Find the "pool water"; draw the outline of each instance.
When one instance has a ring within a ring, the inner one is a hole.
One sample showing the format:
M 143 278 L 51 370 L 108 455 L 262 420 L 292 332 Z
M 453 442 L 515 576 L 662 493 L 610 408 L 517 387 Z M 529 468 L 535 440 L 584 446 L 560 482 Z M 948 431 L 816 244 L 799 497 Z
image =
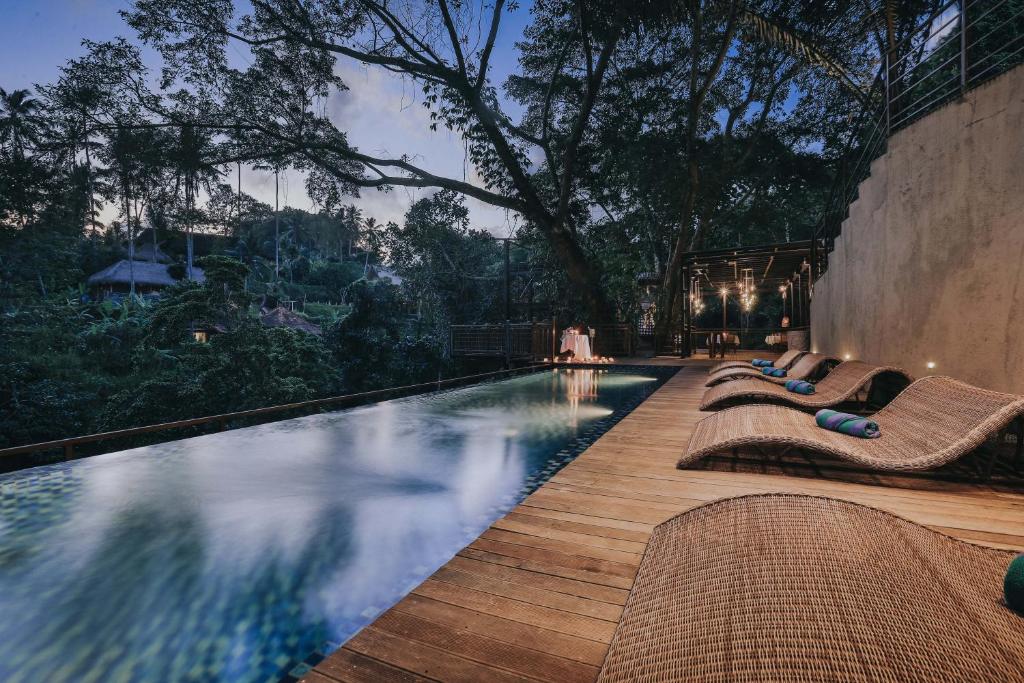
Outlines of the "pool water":
M 660 368 L 544 371 L 512 379 L 118 452 L 0 476 L 0 681 L 98 681 L 278 681 L 335 648 L 401 598 L 623 416 L 667 378 Z

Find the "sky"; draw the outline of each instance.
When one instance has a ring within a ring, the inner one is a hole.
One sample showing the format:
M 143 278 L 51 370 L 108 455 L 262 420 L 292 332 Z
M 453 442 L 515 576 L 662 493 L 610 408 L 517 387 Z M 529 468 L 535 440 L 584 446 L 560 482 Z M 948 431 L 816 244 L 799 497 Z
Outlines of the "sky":
M 334 96 L 326 109 L 337 127 L 347 132 L 350 143 L 372 155 L 411 155 L 414 162 L 434 173 L 473 180 L 473 169 L 465 164 L 465 150 L 460 137 L 446 130 L 430 132 L 428 111 L 421 105 L 419 87 L 381 69 L 364 67 L 351 61 L 341 61 L 337 70 L 351 90 Z M 0 0 L 0 86 L 9 91 L 55 80 L 63 63 L 82 54 L 81 39 L 108 40 L 120 35 L 132 38 L 132 31 L 116 13 L 130 3 L 124 0 Z M 522 2 L 520 9 L 504 15 L 492 59 L 492 80 L 499 84 L 516 68 L 515 44 L 529 20 L 529 2 Z M 379 221 L 401 220 L 410 204 L 434 192 L 429 189 L 395 188 L 386 193 L 371 189 L 362 191 L 362 196 L 350 200 Z M 517 216 L 468 198 L 472 226 L 506 236 L 516 225 Z M 243 167 L 242 190 L 273 206 L 274 202 L 274 176 Z M 302 176 L 294 171 L 281 176 L 280 204 L 306 209 L 312 208 L 304 189 Z

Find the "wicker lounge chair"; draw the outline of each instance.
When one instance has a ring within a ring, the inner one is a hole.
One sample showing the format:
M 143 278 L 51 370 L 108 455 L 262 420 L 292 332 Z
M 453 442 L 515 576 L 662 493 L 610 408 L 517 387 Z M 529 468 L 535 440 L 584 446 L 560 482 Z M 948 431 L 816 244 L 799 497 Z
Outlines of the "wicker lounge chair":
M 818 409 L 835 406 L 852 398 L 876 377 L 883 374 L 899 377 L 902 381 L 901 389 L 913 379 L 902 369 L 891 366 L 879 366 L 857 361 L 847 361 L 840 364 L 815 385 L 815 394 L 807 395 L 790 392 L 780 385 L 752 378 L 735 380 L 716 385 L 706 390 L 700 406 L 700 410 L 709 410 L 730 402 L 762 402 L 780 401 L 797 407 Z
M 771 367 L 787 369 L 805 352 L 797 350 L 788 350 L 775 360 Z M 734 360 L 732 361 L 724 361 L 717 364 L 709 370 L 709 374 L 713 374 L 722 370 L 730 368 L 745 368 L 749 369 L 753 367 L 749 361 L 744 361 Z
M 755 368 L 751 366 L 727 368 L 710 375 L 704 386 L 712 386 L 725 381 L 746 378 L 755 378 L 777 384 L 784 385 L 787 380 L 794 379 L 806 379 L 812 376 L 821 369 L 825 363 L 839 363 L 838 359 L 821 354 L 813 353 L 807 353 L 799 358 L 787 371 L 787 376 L 779 378 L 766 376 L 762 373 L 760 368 Z
M 817 427 L 813 415 L 783 406 L 757 405 L 733 407 L 712 414 L 697 423 L 686 452 L 678 462 L 680 468 L 709 455 L 744 447 L 788 447 L 823 453 L 876 470 L 909 471 L 939 467 L 955 460 L 974 450 L 1024 413 L 1024 397 L 985 390 L 948 377 L 933 376 L 917 380 L 871 418 L 880 426 L 881 437 L 874 439 L 863 439 Z
M 846 501 L 802 495 L 764 494 L 715 501 L 671 518 L 654 530 L 598 679 L 599 683 L 734 681 L 890 683 L 896 681 L 939 683 L 958 681 L 1024 681 L 1024 619 L 1003 603 L 1002 577 L 1014 553 L 969 544 L 885 512 Z

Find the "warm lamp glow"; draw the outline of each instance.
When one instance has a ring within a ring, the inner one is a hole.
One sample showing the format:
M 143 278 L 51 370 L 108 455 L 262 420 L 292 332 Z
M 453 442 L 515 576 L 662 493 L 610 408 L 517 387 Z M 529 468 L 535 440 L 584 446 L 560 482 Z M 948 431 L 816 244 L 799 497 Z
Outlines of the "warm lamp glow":
M 926 367 L 931 370 L 931 369 L 935 369 L 936 365 L 936 363 L 932 361 L 930 361 L 926 363 Z
M 846 360 L 850 360 L 851 359 L 851 355 L 847 353 L 847 354 L 844 355 L 844 359 Z
M 726 288 L 722 288 L 720 291 L 720 293 L 723 297 L 727 296 L 728 292 L 728 289 Z

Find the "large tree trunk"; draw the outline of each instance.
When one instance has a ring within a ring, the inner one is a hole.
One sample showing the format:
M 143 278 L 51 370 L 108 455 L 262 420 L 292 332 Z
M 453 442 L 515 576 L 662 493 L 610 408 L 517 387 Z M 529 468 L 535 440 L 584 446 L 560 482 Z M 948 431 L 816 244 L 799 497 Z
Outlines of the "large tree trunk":
M 95 238 L 96 232 L 94 198 L 94 188 L 92 172 L 88 129 L 86 130 L 83 142 L 86 162 L 87 190 L 88 196 L 86 226 L 83 226 L 83 233 L 86 227 L 91 227 L 90 233 Z M 86 126 L 85 116 L 83 112 L 83 127 Z
M 194 196 L 192 190 L 192 183 L 190 178 L 186 178 L 186 188 L 185 186 L 187 219 L 186 224 L 186 276 L 188 281 L 193 281 L 193 275 L 194 249 L 193 246 L 193 226 L 192 228 L 193 216 Z
M 700 3 L 696 3 L 689 8 L 692 24 L 691 66 L 689 80 L 689 90 L 690 96 L 687 119 L 686 152 L 689 182 L 681 216 L 680 231 L 664 279 L 655 327 L 655 341 L 656 349 L 666 341 L 671 330 L 676 299 L 679 295 L 679 277 L 685 252 L 700 249 L 703 241 L 703 225 L 701 220 L 691 235 L 700 188 L 701 179 L 699 162 L 697 158 L 698 117 L 712 85 L 719 74 L 731 44 L 735 32 L 738 3 L 731 3 L 730 13 L 724 34 L 714 61 L 700 84 L 700 52 L 703 39 L 703 11 Z
M 555 253 L 564 265 L 569 282 L 579 291 L 588 316 L 588 324 L 603 324 L 615 322 L 615 309 L 605 296 L 598 274 L 573 236 L 562 227 L 549 227 L 548 234 L 550 243 Z
M 126 224 L 128 240 L 129 283 L 129 301 L 134 300 L 136 290 L 134 269 L 135 257 L 134 232 L 132 219 L 131 206 L 127 181 L 124 182 L 124 207 L 126 219 Z
M 670 259 L 667 265 L 655 320 L 655 351 L 664 346 L 673 327 L 673 322 L 675 303 L 679 293 L 683 256 L 686 252 L 698 249 L 703 236 L 700 227 L 691 233 L 697 198 L 699 193 L 700 175 L 698 162 L 691 152 L 688 164 L 689 183 L 681 217 L 681 227 Z

